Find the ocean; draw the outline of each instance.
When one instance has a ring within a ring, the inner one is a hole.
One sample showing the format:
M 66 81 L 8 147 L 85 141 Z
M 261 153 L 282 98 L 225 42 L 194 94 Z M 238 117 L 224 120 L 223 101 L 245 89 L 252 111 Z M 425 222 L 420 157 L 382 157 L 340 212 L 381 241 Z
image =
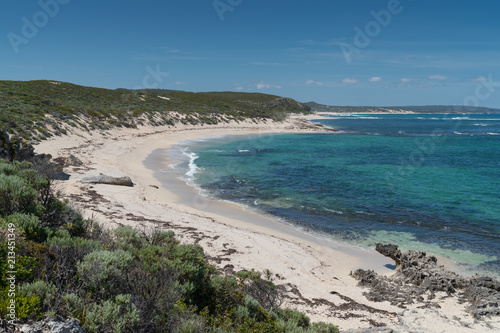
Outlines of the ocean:
M 500 276 L 500 114 L 472 115 L 422 114 L 336 114 L 314 121 L 340 131 L 297 134 L 275 134 L 240 136 L 226 136 L 187 142 L 177 147 L 177 157 L 184 156 L 175 167 L 187 181 L 199 187 L 206 196 L 234 202 L 275 217 L 306 232 L 341 240 L 360 247 L 373 248 L 377 242 L 397 244 L 403 249 L 421 250 L 447 258 L 459 265 L 466 271 Z

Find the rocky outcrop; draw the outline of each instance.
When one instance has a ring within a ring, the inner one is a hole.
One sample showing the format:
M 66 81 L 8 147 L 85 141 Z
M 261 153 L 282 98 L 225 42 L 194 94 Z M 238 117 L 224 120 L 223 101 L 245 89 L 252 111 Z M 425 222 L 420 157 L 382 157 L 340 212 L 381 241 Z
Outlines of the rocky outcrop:
M 127 176 L 123 177 L 114 177 L 105 175 L 101 173 L 100 175 L 91 177 L 87 177 L 82 179 L 81 182 L 87 183 L 98 184 L 103 184 L 121 186 L 133 186 L 133 183 L 130 177 Z
M 0 129 L 0 158 L 10 161 L 27 161 L 32 163 L 35 170 L 42 174 L 46 175 L 53 179 L 65 180 L 69 178 L 69 175 L 64 174 L 62 165 L 58 163 L 57 159 L 53 160 L 50 154 L 36 154 L 34 148 L 31 144 L 25 142 L 22 138 L 14 135 L 10 136 L 5 132 Z
M 16 160 L 21 160 L 19 161 L 27 160 L 31 160 L 35 155 L 33 146 L 27 143 L 21 138 L 14 135 L 10 136 L 9 134 L 2 130 L 0 130 L 0 157 L 11 161 Z
M 497 280 L 490 277 L 478 276 L 470 279 L 469 283 L 464 292 L 464 298 L 468 300 L 471 304 L 470 308 L 470 312 L 477 318 L 484 316 L 492 316 L 490 315 L 500 316 L 500 282 Z
M 404 309 L 406 305 L 416 303 L 425 303 L 424 307 L 440 307 L 434 300 L 437 292 L 446 292 L 449 296 L 454 295 L 459 297 L 460 301 L 469 303 L 468 311 L 476 318 L 487 316 L 500 316 L 500 282 L 490 277 L 478 276 L 467 278 L 446 270 L 437 264 L 437 259 L 433 256 L 427 256 L 425 252 L 417 251 L 401 252 L 396 245 L 377 244 L 376 250 L 382 254 L 395 260 L 397 267 L 396 273 L 392 277 L 380 276 L 374 271 L 359 269 L 350 274 L 359 281 L 359 285 L 370 288 L 364 294 L 369 300 L 377 302 L 387 301 Z
M 54 319 L 46 319 L 40 322 L 29 324 L 16 325 L 15 330 L 12 332 L 19 333 L 85 333 L 84 329 L 80 327 L 78 320 L 73 318 L 65 319 L 58 317 Z
M 21 137 L 14 135 L 10 135 L 4 131 L 0 129 L 0 158 L 5 159 L 11 161 L 29 161 L 35 163 L 43 163 L 47 162 L 51 160 L 52 156 L 48 154 L 36 154 L 34 147 L 30 144 L 24 141 Z
M 61 170 L 61 172 L 64 167 L 81 166 L 83 165 L 83 162 L 78 158 L 73 155 L 68 156 L 70 157 L 59 157 L 54 159 L 53 162 L 56 163 Z
M 397 246 L 395 245 L 390 244 L 386 245 L 378 243 L 376 246 L 376 251 L 380 253 L 385 256 L 389 257 L 395 261 L 396 263 L 396 269 L 399 269 L 401 265 L 401 251 L 399 251 Z
M 65 161 L 64 165 L 67 166 L 82 166 L 83 164 L 83 162 L 77 157 L 71 154 L 70 156 L 65 159 Z

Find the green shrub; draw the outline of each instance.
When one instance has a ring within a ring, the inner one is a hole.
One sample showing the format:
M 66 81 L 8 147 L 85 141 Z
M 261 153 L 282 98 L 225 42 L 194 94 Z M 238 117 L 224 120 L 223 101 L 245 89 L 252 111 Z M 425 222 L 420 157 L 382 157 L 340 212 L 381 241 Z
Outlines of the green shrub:
M 310 325 L 310 319 L 304 313 L 294 310 L 287 308 L 283 309 L 279 309 L 275 312 L 279 315 L 277 316 L 287 322 L 293 322 L 296 326 L 304 328 L 308 328 Z
M 138 259 L 132 265 L 128 267 L 126 275 L 126 285 L 124 290 L 131 295 L 132 299 L 140 314 L 142 320 L 136 326 L 136 331 L 147 332 L 161 331 L 162 328 L 170 328 L 176 321 L 176 303 L 182 299 L 182 295 L 176 287 L 175 283 L 178 277 L 178 272 L 169 268 L 165 265 L 158 264 L 155 269 L 144 269 L 145 264 Z
M 100 297 L 105 298 L 118 292 L 124 281 L 125 270 L 131 263 L 133 259 L 131 254 L 122 250 L 110 251 L 105 251 L 99 250 L 90 253 L 84 257 L 83 261 L 77 264 L 77 270 L 79 278 L 86 290 L 92 293 L 96 293 Z
M 190 318 L 181 322 L 180 323 L 173 331 L 175 333 L 201 333 L 206 332 L 205 324 L 203 320 L 198 317 L 194 317 L 196 318 Z
M 43 214 L 40 216 L 44 225 L 54 229 L 62 228 L 67 229 L 72 236 L 82 236 L 85 231 L 84 222 L 82 216 L 71 207 L 70 206 L 67 200 L 59 200 L 55 198 L 49 198 L 43 202 Z
M 91 305 L 85 316 L 84 328 L 89 332 L 110 333 L 120 333 L 130 329 L 135 324 L 140 320 L 139 314 L 135 306 L 131 301 L 130 295 L 116 295 L 113 300 L 108 300 L 101 303 Z
M 12 175 L 8 176 L 4 174 L 0 174 L 0 217 L 4 217 L 18 212 L 21 213 L 35 213 L 37 210 L 36 198 L 37 200 L 37 192 L 32 188 L 29 185 L 24 179 L 16 175 Z
M 3 175 L 10 176 L 16 174 L 17 170 L 17 169 L 13 164 L 4 162 L 4 161 L 0 159 L 0 174 L 5 174 Z
M 119 248 L 126 250 L 133 253 L 137 253 L 137 250 L 143 247 L 146 243 L 144 239 L 138 236 L 137 230 L 129 226 L 122 226 L 115 229 L 113 233 L 115 237 L 115 245 Z
M 209 280 L 218 273 L 214 266 L 207 264 L 205 261 L 203 249 L 197 245 L 178 245 L 172 254 L 172 264 L 173 268 L 179 271 L 178 285 L 180 290 L 191 303 L 202 308 L 208 305 L 214 306 L 210 302 L 213 296 L 213 290 L 210 286 Z
M 53 269 L 48 269 L 49 272 L 48 277 L 57 287 L 63 290 L 66 290 L 66 286 L 76 282 L 77 264 L 84 259 L 84 257 L 90 253 L 101 249 L 101 245 L 98 241 L 76 237 L 72 238 L 67 230 L 55 232 L 57 235 L 47 241 L 47 246 L 53 255 L 52 260 L 46 265 Z
M 15 310 L 16 318 L 22 321 L 29 319 L 40 319 L 43 315 L 40 303 L 39 297 L 34 295 L 32 296 L 28 296 L 19 292 L 17 292 L 14 298 L 15 302 Z M 0 291 L 0 318 L 6 318 L 6 315 L 11 311 L 7 308 L 10 306 L 10 302 L 9 293 L 7 288 Z
M 243 317 L 247 318 L 250 317 L 250 312 L 248 308 L 244 306 L 239 305 L 236 310 L 235 313 L 236 316 L 239 317 Z
M 335 326 L 335 325 L 322 322 L 316 322 L 312 324 L 313 329 L 318 333 L 338 333 L 339 331 L 338 327 Z
M 75 318 L 79 319 L 81 323 L 82 322 L 84 321 L 84 318 L 86 306 L 86 302 L 85 300 L 74 293 L 65 293 L 62 297 L 64 301 L 64 309 L 69 313 Z
M 151 237 L 149 239 L 150 245 L 155 245 L 164 247 L 168 249 L 172 249 L 177 245 L 180 243 L 175 238 L 175 233 L 172 231 L 167 231 L 167 232 L 155 230 L 151 233 Z
M 24 235 L 27 240 L 31 240 L 39 242 L 44 242 L 47 238 L 50 232 L 48 228 L 42 226 L 40 219 L 37 216 L 30 214 L 15 213 L 9 216 L 8 216 L 2 221 L 0 221 L 0 225 L 6 226 L 11 223 L 15 225 L 16 229 L 20 234 Z
M 54 305 L 57 295 L 57 288 L 53 284 L 43 281 L 39 280 L 32 283 L 26 283 L 22 285 L 18 288 L 18 292 L 25 295 L 29 298 L 36 296 L 39 300 L 39 304 L 42 310 L 46 312 L 53 309 L 55 304 Z
M 255 315 L 261 312 L 261 305 L 251 296 L 247 295 L 245 298 L 244 303 L 245 301 L 245 306 L 248 310 L 250 314 Z
M 304 333 L 304 329 L 300 327 L 297 326 L 295 322 L 288 322 L 284 320 L 280 319 L 278 319 L 275 323 L 275 332 L 284 333 Z
M 271 311 L 280 307 L 283 302 L 283 296 L 281 292 L 274 283 L 271 271 L 267 270 L 264 271 L 264 279 L 259 271 L 258 273 L 252 269 L 251 271 L 241 271 L 236 273 L 236 275 L 240 280 L 240 285 L 243 293 L 250 295 L 254 298 L 267 310 Z
M 6 278 L 6 272 L 10 271 L 9 267 L 8 256 L 8 247 L 7 238 L 6 234 L 3 229 L 2 230 L 0 226 L 0 290 L 8 285 Z

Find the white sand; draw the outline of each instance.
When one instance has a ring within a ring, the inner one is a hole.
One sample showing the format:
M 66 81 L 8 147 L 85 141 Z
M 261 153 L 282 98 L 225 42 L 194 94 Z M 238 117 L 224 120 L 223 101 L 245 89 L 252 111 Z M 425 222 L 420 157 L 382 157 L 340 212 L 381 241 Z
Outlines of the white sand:
M 157 158 L 148 158 L 154 150 L 164 150 L 181 141 L 230 134 L 301 132 L 317 130 L 318 126 L 307 124 L 308 117 L 297 116 L 283 123 L 259 123 L 249 122 L 210 126 L 143 127 L 139 129 L 118 129 L 97 133 L 74 131 L 69 135 L 50 139 L 37 145 L 36 152 L 51 154 L 55 157 L 66 157 L 72 154 L 84 162 L 84 167 L 71 167 L 64 169 L 71 177 L 59 185 L 64 194 L 84 210 L 84 214 L 107 226 L 130 225 L 140 228 L 156 226 L 172 229 L 183 242 L 190 243 L 196 242 L 203 246 L 211 262 L 222 268 L 238 270 L 244 269 L 262 271 L 269 268 L 276 276 L 276 283 L 287 287 L 290 298 L 285 305 L 305 312 L 315 321 L 321 320 L 337 325 L 342 329 L 369 327 L 380 324 L 395 325 L 401 322 L 411 327 L 413 332 L 500 332 L 499 320 L 477 322 L 464 311 L 465 305 L 460 305 L 454 297 L 443 300 L 441 309 L 402 309 L 392 306 L 388 302 L 376 303 L 368 301 L 362 294 L 363 290 L 349 274 L 353 270 L 360 267 L 374 269 L 381 273 L 391 273 L 384 265 L 393 263 L 374 251 L 358 249 L 332 240 L 315 238 L 272 219 L 244 209 L 237 205 L 205 199 L 194 189 L 172 178 L 167 163 Z M 84 184 L 78 181 L 82 178 L 100 173 L 115 176 L 131 176 L 135 187 Z M 162 169 L 163 175 L 145 166 L 146 159 L 149 167 Z M 461 323 L 468 323 L 471 328 L 465 328 Z

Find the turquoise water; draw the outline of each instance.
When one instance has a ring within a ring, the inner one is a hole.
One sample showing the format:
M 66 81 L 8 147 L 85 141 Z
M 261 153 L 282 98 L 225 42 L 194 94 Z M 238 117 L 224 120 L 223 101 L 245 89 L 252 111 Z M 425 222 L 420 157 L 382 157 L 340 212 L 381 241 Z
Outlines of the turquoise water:
M 378 242 L 395 243 L 406 249 L 419 249 L 447 257 L 473 271 L 500 273 L 500 115 L 337 115 L 317 122 L 343 131 L 340 133 L 281 134 L 258 136 L 240 136 L 222 137 L 195 143 L 191 142 L 184 152 L 190 159 L 179 166 L 186 168 L 187 177 L 213 197 L 239 203 L 278 217 L 303 229 L 340 239 L 359 246 L 371 247 Z

